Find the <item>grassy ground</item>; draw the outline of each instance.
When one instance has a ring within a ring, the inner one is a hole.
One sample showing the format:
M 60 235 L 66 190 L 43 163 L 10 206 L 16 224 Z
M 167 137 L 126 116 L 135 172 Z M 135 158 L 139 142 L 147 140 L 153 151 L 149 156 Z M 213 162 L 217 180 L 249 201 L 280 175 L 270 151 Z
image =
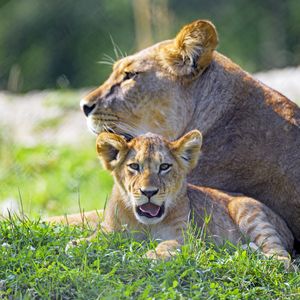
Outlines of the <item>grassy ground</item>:
M 90 233 L 86 228 L 52 226 L 36 221 L 22 221 L 16 219 L 0 222 L 0 298 L 15 299 L 300 299 L 300 278 L 298 274 L 285 272 L 282 265 L 275 260 L 265 259 L 257 253 L 251 253 L 231 245 L 226 245 L 218 249 L 188 235 L 186 245 L 178 255 L 168 262 L 159 262 L 146 260 L 143 256 L 148 249 L 155 247 L 155 242 L 138 243 L 129 237 L 125 237 L 120 234 L 105 235 L 99 234 L 95 241 L 90 245 L 84 244 L 66 253 L 64 249 L 69 240 Z

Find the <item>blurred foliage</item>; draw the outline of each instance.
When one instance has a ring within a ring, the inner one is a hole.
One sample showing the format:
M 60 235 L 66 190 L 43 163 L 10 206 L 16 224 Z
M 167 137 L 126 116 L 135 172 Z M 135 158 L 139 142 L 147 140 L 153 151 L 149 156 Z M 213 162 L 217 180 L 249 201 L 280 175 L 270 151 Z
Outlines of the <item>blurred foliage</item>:
M 250 71 L 254 71 L 300 64 L 300 0 L 294 0 L 217 0 L 213 1 L 203 0 L 120 0 L 116 1 L 106 0 L 63 0 L 42 1 L 36 0 L 0 0 L 0 88 L 23 92 L 28 90 L 61 87 L 72 87 L 95 86 L 102 82 L 109 73 L 110 67 L 106 65 L 100 65 L 96 62 L 103 60 L 105 54 L 114 57 L 114 40 L 122 51 L 130 54 L 142 45 L 136 40 L 143 35 L 140 20 L 146 20 L 150 26 L 143 26 L 147 29 L 148 43 L 174 36 L 181 26 L 196 19 L 203 18 L 212 20 L 217 27 L 220 38 L 219 50 Z M 138 18 L 141 13 L 145 15 Z
M 73 87 L 95 85 L 105 77 L 109 69 L 96 63 L 103 58 L 103 53 L 111 53 L 112 48 L 111 35 L 125 49 L 130 49 L 135 37 L 130 34 L 133 30 L 133 24 L 131 8 L 127 1 L 93 0 L 80 1 L 66 0 L 62 1 L 56 0 L 48 1 L 28 0 L 24 1 L 12 0 L 1 6 L 0 17 L 0 79 L 2 88 L 7 88 L 10 84 L 13 89 L 24 91 L 35 89 L 41 89 L 60 86 L 64 87 L 70 83 Z

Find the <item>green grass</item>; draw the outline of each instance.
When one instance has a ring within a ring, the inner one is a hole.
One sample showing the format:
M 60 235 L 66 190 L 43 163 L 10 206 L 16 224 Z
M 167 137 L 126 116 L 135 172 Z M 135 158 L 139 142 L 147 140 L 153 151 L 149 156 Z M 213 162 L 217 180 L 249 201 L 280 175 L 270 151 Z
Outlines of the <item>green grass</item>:
M 20 146 L 6 140 L 0 139 L 0 180 L 1 184 L 0 193 L 0 201 L 8 198 L 12 198 L 23 203 L 24 211 L 31 216 L 38 216 L 47 214 L 51 215 L 67 213 L 79 211 L 79 198 L 82 208 L 86 211 L 103 207 L 106 200 L 110 193 L 113 181 L 110 175 L 102 169 L 100 163 L 97 158 L 95 147 L 92 143 L 88 145 L 82 145 L 78 147 L 66 146 L 40 145 L 32 147 L 28 147 Z
M 187 243 L 179 254 L 167 262 L 151 261 L 143 257 L 146 251 L 155 247 L 155 242 L 146 242 L 140 243 L 127 236 L 115 233 L 110 235 L 99 234 L 93 243 L 80 245 L 66 253 L 64 249 L 69 240 L 82 236 L 86 236 L 90 233 L 87 228 L 60 226 L 49 226 L 38 221 L 23 221 L 12 219 L 0 223 L 0 298 L 15 299 L 300 299 L 300 276 L 295 273 L 287 273 L 278 261 L 270 259 L 264 259 L 259 253 L 250 253 L 230 245 L 225 245 L 219 249 L 200 240 L 196 240 L 192 235 L 187 236 Z

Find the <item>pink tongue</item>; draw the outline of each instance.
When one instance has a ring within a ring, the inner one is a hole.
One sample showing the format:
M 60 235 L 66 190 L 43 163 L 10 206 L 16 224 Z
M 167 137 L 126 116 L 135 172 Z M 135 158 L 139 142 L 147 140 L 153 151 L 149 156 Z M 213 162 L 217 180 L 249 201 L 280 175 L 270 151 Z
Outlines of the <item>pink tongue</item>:
M 142 212 L 147 213 L 151 215 L 153 217 L 157 216 L 160 210 L 160 206 L 147 202 L 149 203 L 144 204 L 140 206 L 139 207 L 139 208 Z

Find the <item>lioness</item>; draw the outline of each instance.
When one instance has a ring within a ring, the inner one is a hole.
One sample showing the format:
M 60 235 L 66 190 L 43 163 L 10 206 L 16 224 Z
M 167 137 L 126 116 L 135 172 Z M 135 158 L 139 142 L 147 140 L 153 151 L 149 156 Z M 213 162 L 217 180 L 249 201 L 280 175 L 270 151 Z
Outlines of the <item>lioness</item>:
M 106 82 L 83 99 L 81 105 L 87 119 L 88 126 L 95 134 L 107 130 L 122 134 L 127 138 L 149 132 L 160 134 L 173 141 L 192 129 L 200 129 L 205 137 L 203 152 L 197 166 L 189 176 L 188 181 L 196 185 L 207 186 L 230 192 L 237 192 L 259 200 L 271 208 L 285 220 L 296 238 L 300 241 L 300 109 L 287 98 L 256 80 L 226 57 L 215 51 L 218 41 L 216 30 L 211 21 L 199 20 L 183 27 L 175 39 L 164 41 L 130 56 L 125 57 L 114 64 L 112 73 Z
M 128 142 L 122 136 L 111 133 L 101 133 L 97 140 L 97 151 L 104 167 L 112 173 L 115 183 L 112 195 L 104 212 L 104 218 L 101 224 L 102 230 L 107 232 L 120 231 L 125 227 L 136 234 L 138 238 L 145 238 L 150 233 L 153 238 L 161 240 L 156 249 L 147 253 L 148 258 L 169 258 L 184 241 L 184 234 L 191 215 L 199 228 L 206 226 L 207 234 L 213 238 L 218 243 L 229 240 L 234 244 L 245 241 L 251 241 L 261 248 L 266 255 L 274 255 L 284 260 L 287 266 L 289 262 L 289 253 L 293 246 L 293 236 L 284 221 L 270 209 L 256 200 L 243 196 L 231 195 L 207 188 L 188 185 L 186 179 L 187 173 L 196 166 L 200 152 L 202 137 L 199 131 L 193 130 L 174 142 L 169 142 L 160 136 L 149 133 L 135 138 Z M 206 225 L 204 220 L 207 215 L 211 220 Z

